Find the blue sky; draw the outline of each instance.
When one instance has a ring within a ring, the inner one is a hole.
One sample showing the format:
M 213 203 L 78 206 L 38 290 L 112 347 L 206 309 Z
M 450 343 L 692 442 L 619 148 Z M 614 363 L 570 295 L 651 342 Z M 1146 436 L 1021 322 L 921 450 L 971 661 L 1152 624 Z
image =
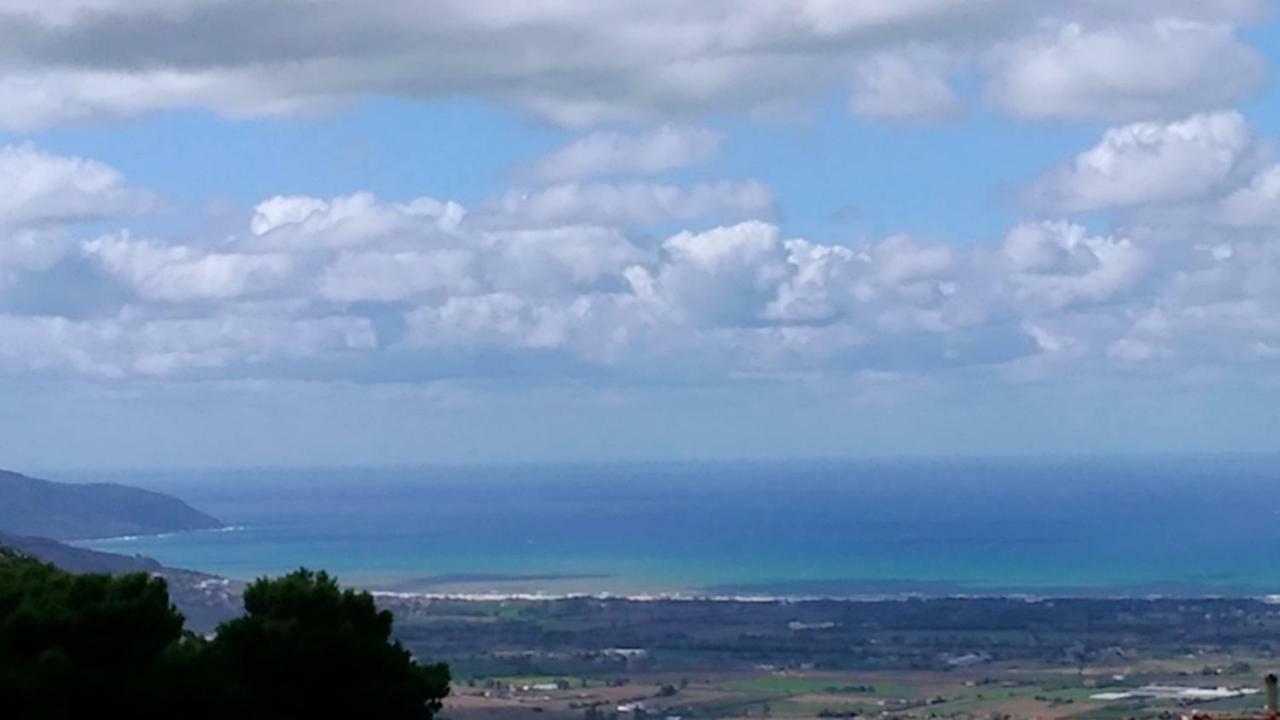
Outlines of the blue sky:
M 426 195 L 480 203 L 506 190 L 520 165 L 532 162 L 582 134 L 540 122 L 512 109 L 473 101 L 444 100 L 420 102 L 381 98 L 359 100 L 341 111 L 314 116 L 246 119 L 230 122 L 207 110 L 164 111 L 103 125 L 60 127 L 4 136 L 9 142 L 31 141 L 50 151 L 93 158 L 115 167 L 138 186 L 162 189 L 167 199 L 183 207 L 179 219 L 217 199 L 250 207 L 263 198 L 282 193 L 327 197 L 368 190 L 387 200 L 404 200 Z M 941 123 L 851 122 L 841 96 L 816 97 L 808 117 L 770 122 L 723 114 L 700 123 L 724 134 L 723 147 L 711 163 L 666 173 L 668 179 L 686 183 L 734 176 L 767 180 L 791 233 L 828 240 L 846 239 L 851 234 L 882 235 L 908 231 L 958 243 L 1000 234 L 1020 216 L 1012 196 L 1020 185 L 1095 138 L 1105 124 L 1026 124 L 975 107 L 972 115 Z
M 1273 2 L 945 0 L 659 3 L 406 2 L 159 0 L 0 1 L 0 279 L 0 466 L 40 468 L 971 454 L 1275 451 L 1280 380 L 1280 104 L 1273 75 L 1280 56 L 1280 23 Z

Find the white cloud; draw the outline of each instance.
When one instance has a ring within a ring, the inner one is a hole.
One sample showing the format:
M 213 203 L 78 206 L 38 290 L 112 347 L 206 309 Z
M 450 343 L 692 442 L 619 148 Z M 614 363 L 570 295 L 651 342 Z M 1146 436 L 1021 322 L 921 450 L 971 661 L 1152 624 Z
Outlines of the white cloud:
M 59 235 L 31 230 L 8 230 L 0 229 L 0 290 L 6 284 L 22 273 L 48 268 L 64 257 L 71 247 L 71 243 Z
M 718 181 L 685 186 L 649 183 L 565 183 L 533 191 L 513 190 L 504 195 L 497 208 L 500 223 L 526 226 L 578 224 L 637 225 L 711 218 L 737 219 L 766 217 L 772 214 L 773 195 L 765 185 L 756 181 Z
M 1128 239 L 1088 236 L 1082 226 L 1058 222 L 1020 225 L 1011 231 L 1004 242 L 1003 251 L 1013 273 L 1011 279 L 1018 297 L 1058 308 L 1081 304 L 1106 302 L 1134 286 L 1147 266 L 1147 256 Z
M 529 168 L 526 174 L 541 181 L 558 182 L 601 176 L 652 175 L 706 162 L 716 153 L 723 139 L 720 133 L 701 127 L 665 125 L 646 133 L 595 132 L 561 147 Z
M 1093 236 L 1069 222 L 1019 225 L 998 247 L 953 248 L 902 236 L 848 246 L 784 238 L 776 225 L 755 221 L 672 235 L 656 250 L 645 250 L 614 229 L 581 227 L 492 231 L 461 223 L 441 236 L 436 213 L 414 213 L 410 204 L 371 203 L 342 217 L 352 227 L 372 227 L 376 237 L 335 244 L 313 241 L 309 234 L 331 238 L 331 223 L 307 223 L 313 212 L 289 215 L 265 234 L 293 227 L 288 247 L 246 251 L 265 236 L 248 235 L 231 243 L 234 253 L 112 235 L 85 243 L 85 254 L 136 294 L 126 311 L 96 319 L 6 316 L 0 337 L 17 344 L 0 362 L 10 372 L 70 372 L 101 376 L 182 374 L 207 369 L 251 375 L 257 363 L 348 354 L 376 367 L 381 353 L 374 326 L 400 316 L 404 330 L 387 336 L 399 351 L 424 354 L 482 349 L 503 353 L 551 353 L 570 369 L 581 363 L 652 370 L 673 364 L 698 374 L 851 368 L 929 367 L 958 362 L 1003 362 L 1035 349 L 1074 362 L 1144 362 L 1177 356 L 1181 333 L 1212 336 L 1225 348 L 1280 342 L 1276 334 L 1259 325 L 1263 311 L 1280 301 L 1280 281 L 1266 281 L 1280 254 L 1265 242 L 1231 243 L 1231 252 L 1157 258 L 1122 237 Z M 1171 322 L 1138 321 L 1149 303 L 1158 303 Z M 360 214 L 393 221 L 399 232 L 388 235 Z M 328 208 L 333 202 L 298 199 L 297 207 Z M 1257 308 L 1252 321 L 1240 307 Z
M 646 262 L 649 254 L 628 240 L 623 233 L 609 228 L 586 226 L 565 226 L 552 228 L 511 230 L 485 233 L 484 238 L 487 248 L 484 258 L 486 276 L 493 287 L 529 295 L 553 295 L 589 289 L 611 279 L 617 282 L 626 268 L 634 264 Z
M 1136 123 L 1108 130 L 1096 146 L 1080 154 L 1070 163 L 1032 185 L 1027 194 L 1028 201 L 1034 206 L 1059 212 L 1075 212 L 1202 199 L 1224 185 L 1244 163 L 1253 159 L 1256 149 L 1253 137 L 1243 117 L 1237 111 L 1195 115 L 1174 123 Z
M 786 241 L 787 261 L 794 268 L 788 280 L 779 287 L 776 295 L 765 310 L 764 315 L 767 319 L 798 323 L 821 323 L 834 321 L 847 310 L 845 299 L 868 291 L 859 282 L 859 274 L 866 261 L 850 248 L 817 244 L 801 239 Z
M 0 126 L 24 131 L 57 123 L 96 121 L 163 109 L 200 107 L 235 116 L 315 112 L 373 95 L 419 99 L 460 96 L 515 104 L 560 123 L 579 126 L 622 121 L 681 121 L 724 111 L 759 110 L 805 102 L 849 82 L 847 69 L 866 62 L 868 90 L 860 95 L 872 114 L 936 113 L 948 95 L 931 72 L 925 88 L 903 87 L 923 76 L 869 58 L 927 44 L 972 60 L 1000 47 L 989 67 L 991 95 L 1002 107 L 1029 117 L 1161 117 L 1224 105 L 1257 86 L 1262 64 L 1234 35 L 1235 24 L 1259 19 L 1261 0 L 1213 3 L 1014 0 L 904 0 L 855 3 L 811 0 L 795 5 L 766 0 L 708 0 L 704 2 L 560 0 L 530 5 L 494 0 L 445 0 L 427 5 L 409 0 L 251 3 L 234 0 L 143 2 L 8 3 L 0 12 Z
M 149 319 L 129 315 L 89 321 L 77 321 L 59 317 L 0 316 L 0 369 L 21 372 L 64 372 L 110 378 L 138 375 L 159 376 L 200 369 L 216 369 L 282 359 L 314 357 L 325 353 L 373 349 L 377 339 L 367 319 L 347 317 L 293 318 L 262 315 L 217 315 L 209 317 L 174 319 Z
M 684 232 L 671 237 L 663 243 L 666 259 L 651 279 L 634 273 L 630 280 L 633 288 L 644 299 L 658 301 L 681 317 L 719 324 L 737 325 L 758 322 L 781 282 L 789 275 L 785 249 L 776 226 L 756 221 L 716 228 L 702 233 Z
M 1140 120 L 1172 117 L 1198 110 L 1224 106 L 1261 86 L 1267 67 L 1258 53 L 1240 42 L 1229 24 L 1161 18 L 1149 22 L 1097 27 L 1071 21 L 1007 43 L 991 52 L 987 98 L 1017 115 L 1033 118 Z
M 916 281 L 933 279 L 950 266 L 953 258 L 953 252 L 947 248 L 935 246 L 922 246 L 908 236 L 900 235 L 889 238 L 873 247 L 869 252 L 870 259 L 876 268 L 876 275 L 883 286 L 899 286 Z
M 246 363 L 251 364 L 282 359 L 310 358 L 333 352 L 374 350 L 378 341 L 369 320 L 355 317 L 282 317 L 255 313 L 247 315 L 150 321 L 128 329 L 129 340 L 126 352 L 133 372 L 149 375 L 164 375 L 191 368 L 217 368 Z
M 406 314 L 406 346 L 418 349 L 469 350 L 478 349 L 559 353 L 572 366 L 575 361 L 604 365 L 636 362 L 637 358 L 665 359 L 668 348 L 658 347 L 655 341 L 657 319 L 646 304 L 631 296 L 610 294 L 592 294 L 541 302 L 504 292 L 454 297 L 442 303 L 420 307 Z
M 877 53 L 860 62 L 855 69 L 855 84 L 849 107 L 854 114 L 867 117 L 890 119 L 934 119 L 955 113 L 961 106 L 960 101 L 949 81 L 951 58 L 935 48 L 908 47 L 904 49 Z
M 753 217 L 770 209 L 768 188 L 751 183 L 653 184 L 567 183 L 530 199 L 507 196 L 470 212 L 454 202 L 425 198 L 390 203 L 365 192 L 331 198 L 280 196 L 258 203 L 239 231 L 195 234 L 217 240 L 138 239 L 123 231 L 77 242 L 67 230 L 98 211 L 77 210 L 61 218 L 18 205 L 11 217 L 48 218 L 0 243 L 0 303 L 21 288 L 29 299 L 0 315 L 0 371 L 111 377 L 217 375 L 256 377 L 264 363 L 275 373 L 352 366 L 369 375 L 431 372 L 451 359 L 483 357 L 477 374 L 530 366 L 572 377 L 593 365 L 626 377 L 717 378 L 874 370 L 909 373 L 965 364 L 1049 371 L 1055 368 L 1262 362 L 1280 338 L 1280 241 L 1267 231 L 1274 167 L 1258 172 L 1261 147 L 1234 113 L 1218 113 L 1169 124 L 1141 124 L 1117 129 L 1051 178 L 1063 208 L 1104 208 L 1158 203 L 1173 216 L 1134 214 L 1104 234 L 1067 221 L 1018 224 L 1000 242 L 942 243 L 902 234 L 840 242 L 785 236 L 779 225 Z M 77 284 L 73 311 L 30 309 L 30 287 L 47 282 L 46 294 L 69 293 L 68 278 Z M 80 160 L 106 183 L 46 182 L 46 186 L 130 191 L 118 175 Z M 654 229 L 678 222 L 685 228 L 655 242 Z
M 456 203 L 438 201 L 431 198 L 420 198 L 406 204 L 383 204 L 372 193 L 358 193 L 327 200 L 302 196 L 278 196 L 262 202 L 255 209 L 250 228 L 260 245 L 306 249 L 365 245 L 390 239 L 412 239 L 427 234 L 448 234 L 454 231 L 465 215 L 464 209 Z
M 1229 224 L 1244 227 L 1280 227 L 1280 165 L 1274 165 L 1257 174 L 1248 185 L 1237 189 L 1221 200 L 1218 210 L 1220 219 Z
M 669 238 L 663 245 L 666 256 L 656 269 L 634 268 L 626 275 L 635 295 L 677 322 L 733 328 L 822 326 L 838 323 L 858 336 L 880 332 L 933 332 L 955 327 L 962 321 L 943 304 L 953 300 L 947 275 L 955 268 L 954 252 L 947 248 L 919 243 L 903 235 L 859 248 L 818 244 L 802 239 L 781 239 L 776 225 L 753 221 L 697 233 L 685 232 Z
M 26 273 L 47 270 L 76 249 L 70 233 L 78 226 L 136 214 L 151 204 L 149 195 L 130 186 L 116 169 L 89 159 L 54 154 L 39 150 L 30 144 L 0 146 L 0 291 Z
M 144 194 L 127 186 L 122 175 L 115 169 L 92 160 L 43 152 L 28 144 L 0 146 L 0 227 L 42 226 L 94 221 L 130 213 L 142 209 L 148 200 Z
M 294 269 L 293 258 L 279 253 L 253 254 L 202 252 L 181 245 L 163 245 L 154 241 L 136 240 L 126 235 L 99 238 L 85 243 L 83 252 L 99 262 L 109 274 L 129 284 L 141 298 L 161 301 L 226 300 L 259 294 L 275 289 L 290 279 Z
M 567 318 L 547 307 L 534 305 L 510 293 L 493 293 L 485 295 L 450 298 L 439 306 L 422 307 L 409 313 L 407 317 L 412 342 L 430 346 L 480 346 L 493 345 L 540 349 L 557 348 L 565 342 Z
M 1227 250 L 1181 255 L 1169 244 L 1157 255 L 1120 236 L 1093 235 L 1071 223 L 1031 223 L 1016 227 L 999 246 L 950 247 L 901 235 L 847 246 L 783 237 L 778 226 L 757 220 L 671 235 L 657 248 L 645 249 L 614 228 L 579 226 L 494 230 L 466 219 L 440 233 L 440 212 L 420 212 L 420 204 L 294 198 L 258 213 L 256 230 L 216 250 L 113 234 L 84 243 L 84 256 L 134 293 L 124 312 L 95 319 L 8 316 L 0 336 L 23 345 L 0 363 L 11 371 L 72 372 L 103 376 L 183 374 L 202 369 L 249 374 L 261 362 L 315 358 L 345 352 L 376 368 L 382 355 L 374 327 L 388 326 L 388 342 L 429 362 L 433 353 L 485 349 L 501 353 L 550 353 L 572 373 L 582 362 L 648 372 L 670 365 L 691 373 L 784 372 L 792 369 L 933 367 L 955 363 L 1001 363 L 1036 349 L 1061 361 L 1142 363 L 1177 356 L 1181 333 L 1212 336 L 1223 348 L 1280 341 L 1240 311 L 1215 326 L 1231 302 L 1262 310 L 1280 302 L 1280 281 L 1267 281 L 1280 255 L 1265 241 L 1222 243 Z M 1153 302 L 1174 322 L 1137 321 Z M 287 230 L 287 243 L 264 242 Z
M 474 260 L 471 254 L 457 250 L 438 250 L 426 252 L 416 251 L 342 253 L 323 273 L 319 281 L 319 292 L 323 297 L 340 302 L 390 302 L 403 301 L 431 294 L 470 293 L 475 291 L 478 282 L 472 277 Z
M 779 288 L 766 313 L 767 317 L 788 324 L 828 324 L 838 321 L 864 335 L 883 331 L 892 333 L 943 332 L 967 323 L 963 318 L 965 298 L 959 297 L 956 279 L 960 274 L 955 251 L 946 247 L 921 243 L 904 234 L 854 248 L 823 245 L 800 239 L 787 240 L 788 262 L 795 270 Z

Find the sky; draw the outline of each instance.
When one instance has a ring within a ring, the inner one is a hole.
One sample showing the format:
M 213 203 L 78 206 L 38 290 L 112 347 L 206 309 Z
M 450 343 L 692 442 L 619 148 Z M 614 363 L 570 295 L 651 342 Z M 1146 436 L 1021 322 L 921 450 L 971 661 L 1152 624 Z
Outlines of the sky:
M 1268 0 L 615 0 L 432 0 L 0 0 L 0 467 L 121 468 L 1036 454 L 1280 452 L 1280 91 L 1280 8 Z

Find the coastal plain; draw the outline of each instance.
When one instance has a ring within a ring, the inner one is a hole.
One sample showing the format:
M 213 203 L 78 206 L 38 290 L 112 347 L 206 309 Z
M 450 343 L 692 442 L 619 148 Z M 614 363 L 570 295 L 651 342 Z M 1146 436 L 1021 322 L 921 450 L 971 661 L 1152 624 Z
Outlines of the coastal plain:
M 1261 600 L 1167 598 L 1133 599 L 919 598 L 872 601 L 793 601 L 589 598 L 487 600 L 383 595 L 379 601 L 396 613 L 399 638 L 417 655 L 449 659 L 456 678 L 446 715 L 457 720 L 533 717 L 600 719 L 770 717 L 803 718 L 1069 718 L 1178 717 L 1197 712 L 1260 712 L 1259 678 L 1276 666 L 1280 644 L 1280 607 Z

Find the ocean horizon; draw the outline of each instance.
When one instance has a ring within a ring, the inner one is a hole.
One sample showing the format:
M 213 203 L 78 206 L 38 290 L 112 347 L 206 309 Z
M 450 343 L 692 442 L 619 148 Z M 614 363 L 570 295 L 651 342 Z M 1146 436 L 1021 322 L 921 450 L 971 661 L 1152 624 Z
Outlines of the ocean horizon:
M 262 469 L 55 473 L 55 480 L 119 482 L 173 494 L 228 523 L 228 530 L 94 540 L 77 544 L 104 551 L 149 556 L 169 565 L 245 580 L 304 567 L 327 570 L 349 584 L 388 591 L 442 594 L 585 594 L 768 597 L 853 597 L 1028 594 L 1041 596 L 1280 595 L 1280 568 L 1269 555 L 1280 540 L 1280 467 L 1271 456 L 1228 457 L 1040 458 L 551 464 L 396 468 Z

